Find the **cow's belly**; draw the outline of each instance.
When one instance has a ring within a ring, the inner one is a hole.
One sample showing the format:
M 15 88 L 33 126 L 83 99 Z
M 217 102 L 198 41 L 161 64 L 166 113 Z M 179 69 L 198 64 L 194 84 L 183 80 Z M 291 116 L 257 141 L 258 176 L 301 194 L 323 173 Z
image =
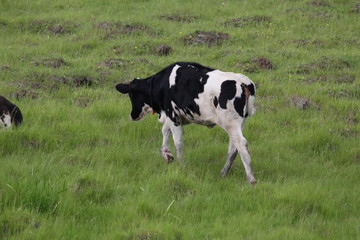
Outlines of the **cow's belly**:
M 182 115 L 181 117 L 180 115 L 180 121 L 181 125 L 191 124 L 192 123 L 206 126 L 210 128 L 214 127 L 216 124 L 214 120 L 210 119 L 203 118 L 200 116 L 194 117 L 190 117 L 186 115 Z
M 206 126 L 209 127 L 213 127 L 217 124 L 218 118 L 217 113 L 217 109 L 209 104 L 202 104 L 199 108 L 200 114 L 192 112 L 189 114 L 188 112 L 179 110 L 177 113 L 179 117 L 180 123 L 183 125 L 193 123 Z

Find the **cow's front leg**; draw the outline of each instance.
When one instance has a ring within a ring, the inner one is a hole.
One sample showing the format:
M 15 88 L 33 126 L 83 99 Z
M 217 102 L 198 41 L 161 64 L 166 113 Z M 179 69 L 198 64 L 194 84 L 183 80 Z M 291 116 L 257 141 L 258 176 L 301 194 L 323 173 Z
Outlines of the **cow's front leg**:
M 227 160 L 223 168 L 220 173 L 220 176 L 226 176 L 228 173 L 230 169 L 232 164 L 235 159 L 238 152 L 234 144 L 232 142 L 230 137 L 230 139 L 228 149 Z
M 182 128 L 181 126 L 177 126 L 173 124 L 170 127 L 172 133 L 174 144 L 176 149 L 177 159 L 179 163 L 182 163 L 182 156 L 183 138 L 183 133 Z
M 169 143 L 169 139 L 171 132 L 169 124 L 167 122 L 163 125 L 162 129 L 162 133 L 163 137 L 162 147 L 160 148 L 160 152 L 164 159 L 169 163 L 173 162 L 174 158 L 174 157 L 170 151 Z

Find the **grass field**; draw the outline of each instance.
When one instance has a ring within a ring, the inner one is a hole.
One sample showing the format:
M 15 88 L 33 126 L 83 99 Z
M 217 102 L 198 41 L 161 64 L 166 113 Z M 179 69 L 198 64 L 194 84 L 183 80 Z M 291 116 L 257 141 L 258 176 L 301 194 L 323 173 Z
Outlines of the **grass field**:
M 0 239 L 275 239 L 325 239 L 343 240 L 360 239 L 360 78 L 360 7 L 358 1 L 334 0 L 240 0 L 197 0 L 118 0 L 61 0 L 44 1 L 0 0 L 0 93 L 19 106 L 24 116 L 24 123 L 18 128 L 0 130 Z M 130 122 L 129 117 L 131 106 L 128 97 L 120 95 L 114 87 L 117 83 L 151 75 L 175 61 L 193 61 L 223 70 L 244 73 L 257 84 L 257 113 L 248 120 L 244 133 L 249 143 L 257 185 L 252 186 L 246 182 L 243 167 L 238 156 L 228 177 L 222 179 L 218 175 L 226 159 L 228 137 L 222 129 L 189 125 L 184 128 L 184 166 L 165 163 L 159 153 L 162 138 L 157 116 L 148 116 L 140 122 Z

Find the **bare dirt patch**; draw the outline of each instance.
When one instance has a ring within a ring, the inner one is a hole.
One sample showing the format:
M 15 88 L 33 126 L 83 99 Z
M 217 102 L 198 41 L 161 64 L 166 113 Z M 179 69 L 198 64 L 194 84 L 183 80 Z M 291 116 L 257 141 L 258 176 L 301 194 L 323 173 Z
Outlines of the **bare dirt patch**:
M 31 90 L 24 89 L 20 89 L 20 90 L 15 91 L 9 94 L 10 97 L 13 98 L 19 99 L 26 98 L 30 98 L 34 99 L 38 97 L 38 94 L 35 92 Z
M 34 72 L 24 76 L 20 79 L 13 82 L 10 84 L 16 86 L 18 90 L 14 91 L 15 92 L 10 93 L 10 97 L 19 99 L 22 98 L 37 98 L 40 90 L 45 91 L 53 91 L 59 89 L 60 85 L 65 85 L 73 87 L 89 87 L 93 85 L 94 81 L 92 77 L 86 76 L 77 75 L 71 76 L 60 76 Z
M 340 74 L 335 76 L 335 81 L 338 83 L 354 83 L 356 79 L 355 75 L 347 74 Z
M 31 20 L 31 21 L 19 24 L 22 29 L 27 30 L 34 33 L 42 33 L 40 34 L 48 33 L 52 34 L 57 35 L 67 34 L 74 33 L 78 25 L 76 23 L 68 21 L 58 20 Z
M 145 43 L 141 43 L 135 44 L 131 43 L 120 45 L 115 46 L 112 48 L 112 52 L 116 55 L 120 56 L 124 54 L 125 53 L 129 53 L 132 55 L 137 55 L 142 56 L 150 54 L 153 55 L 162 56 L 166 56 L 172 53 L 173 49 L 170 45 L 166 44 L 153 44 L 149 42 L 143 42 Z M 127 64 L 131 63 L 131 61 L 125 60 L 120 60 L 124 62 L 123 63 L 122 66 L 126 66 Z M 106 62 L 105 64 L 101 64 L 104 65 L 108 65 Z
M 13 85 L 17 86 L 19 89 L 29 91 L 33 90 L 42 89 L 46 88 L 46 82 L 47 74 L 44 74 L 33 72 L 26 75 L 13 83 Z
M 11 65 L 4 64 L 0 64 L 0 70 L 2 71 L 6 71 L 11 69 L 10 66 Z
M 270 70 L 268 69 L 273 69 L 273 66 L 269 59 L 265 57 L 255 57 L 257 58 L 253 58 L 252 61 L 254 63 L 261 69 L 265 69 Z
M 360 45 L 360 39 L 356 38 L 351 38 L 353 39 L 346 39 L 342 41 L 347 44 L 352 46 L 356 46 Z
M 331 4 L 327 1 L 323 0 L 312 0 L 314 1 L 309 1 L 307 4 L 311 6 L 318 7 L 329 7 L 330 5 Z
M 159 44 L 154 47 L 154 53 L 157 55 L 162 56 L 166 56 L 170 54 L 173 50 L 171 46 L 167 44 Z
M 46 58 L 39 61 L 35 61 L 34 64 L 37 66 L 43 66 L 47 67 L 58 68 L 62 66 L 62 65 L 66 65 L 66 62 L 61 58 Z
M 236 64 L 241 70 L 242 71 L 246 73 L 250 73 L 259 72 L 259 70 L 270 70 L 274 68 L 273 65 L 270 60 L 266 57 L 255 57 L 250 60 L 242 61 L 241 61 Z
M 354 8 L 350 10 L 350 14 L 351 13 L 359 14 L 360 12 L 360 2 L 356 3 L 353 7 Z
M 220 32 L 210 31 L 202 31 L 198 30 L 181 38 L 186 45 L 206 45 L 210 47 L 214 45 L 220 45 L 225 41 L 229 39 L 229 34 Z
M 294 95 L 289 98 L 289 99 L 292 104 L 296 107 L 300 109 L 306 109 L 310 107 L 311 105 L 311 101 L 307 98 L 301 97 L 297 95 Z
M 148 240 L 162 240 L 167 239 L 159 233 L 155 232 L 151 232 L 151 231 L 149 232 L 145 232 L 137 234 L 135 238 L 131 237 L 130 237 L 126 239 L 131 239 Z M 183 239 L 181 238 L 174 238 L 177 239 Z
M 336 98 L 355 98 L 360 99 L 360 86 L 357 86 L 349 88 L 344 89 L 344 88 L 333 90 L 328 91 L 328 95 L 331 97 Z
M 344 138 L 352 138 L 357 137 L 359 136 L 359 132 L 357 130 L 349 128 L 341 128 L 337 129 L 332 129 L 331 132 L 333 134 L 338 135 Z
M 124 67 L 126 65 L 127 61 L 117 58 L 110 58 L 112 59 L 107 59 L 97 64 L 97 68 L 105 68 L 103 67 L 114 69 Z
M 339 59 L 333 59 L 324 57 L 322 58 L 321 58 L 317 61 L 313 63 L 314 66 L 319 68 L 322 69 L 337 69 L 335 70 L 347 69 L 351 67 L 351 64 L 347 61 Z
M 266 16 L 253 16 L 251 17 L 244 17 L 231 19 L 225 22 L 224 25 L 224 26 L 229 27 L 242 27 L 251 24 L 257 24 L 266 23 L 270 23 L 271 19 L 270 17 Z
M 89 87 L 93 85 L 95 83 L 94 82 L 93 78 L 89 76 L 78 75 L 68 76 L 64 76 L 51 75 L 47 76 L 47 77 L 49 85 L 50 83 L 51 88 L 55 88 L 56 89 L 58 85 L 62 84 L 67 85 L 73 87 Z
M 295 44 L 299 47 L 310 46 L 320 46 L 324 45 L 324 42 L 320 40 L 312 39 L 293 39 L 295 40 L 291 40 L 291 43 Z
M 91 86 L 93 83 L 93 81 L 91 77 L 85 76 L 73 76 L 69 78 L 69 80 L 70 84 L 76 87 L 89 86 Z
M 61 84 L 66 85 L 73 87 L 89 87 L 93 85 L 94 83 L 93 78 L 88 76 L 75 75 L 73 76 L 64 76 L 50 75 L 52 76 L 48 76 L 48 80 L 47 85 L 51 89 L 57 89 Z
M 301 79 L 301 81 L 308 83 L 321 82 L 327 82 L 329 78 L 329 76 L 325 75 L 320 75 L 322 76 L 317 76 L 306 78 Z
M 195 21 L 198 17 L 194 16 L 192 16 L 184 14 L 164 14 L 159 16 L 160 19 L 165 19 L 169 21 L 180 22 L 191 22 Z
M 40 227 L 41 225 L 40 223 L 30 212 L 23 209 L 17 209 L 16 211 L 14 210 L 8 210 L 2 211 L 2 215 L 0 217 L 0 238 L 2 239 L 6 239 L 15 238 L 20 234 L 26 229 L 33 230 Z
M 15 91 L 9 94 L 13 98 L 19 99 L 24 98 L 37 98 L 38 96 L 37 90 L 46 88 L 45 79 L 45 74 L 40 74 L 35 72 L 31 72 L 33 73 L 28 74 L 20 79 L 11 83 L 11 84 L 16 86 L 18 90 Z
M 357 116 L 357 110 L 351 110 L 353 111 L 349 111 L 349 113 L 345 116 L 345 120 L 347 124 L 354 125 L 359 123 L 359 120 Z

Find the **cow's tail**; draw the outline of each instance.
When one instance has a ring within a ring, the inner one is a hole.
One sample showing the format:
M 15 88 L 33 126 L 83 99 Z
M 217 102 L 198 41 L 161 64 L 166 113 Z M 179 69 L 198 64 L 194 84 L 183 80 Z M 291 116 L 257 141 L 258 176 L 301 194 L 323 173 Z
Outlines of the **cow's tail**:
M 255 85 L 252 83 L 248 85 L 245 88 L 246 95 L 247 99 L 247 116 L 251 116 L 255 114 L 256 110 L 255 105 Z
M 255 105 L 255 95 L 250 95 L 248 99 L 247 106 L 247 112 L 248 116 L 253 116 L 251 115 L 255 114 L 256 110 Z

